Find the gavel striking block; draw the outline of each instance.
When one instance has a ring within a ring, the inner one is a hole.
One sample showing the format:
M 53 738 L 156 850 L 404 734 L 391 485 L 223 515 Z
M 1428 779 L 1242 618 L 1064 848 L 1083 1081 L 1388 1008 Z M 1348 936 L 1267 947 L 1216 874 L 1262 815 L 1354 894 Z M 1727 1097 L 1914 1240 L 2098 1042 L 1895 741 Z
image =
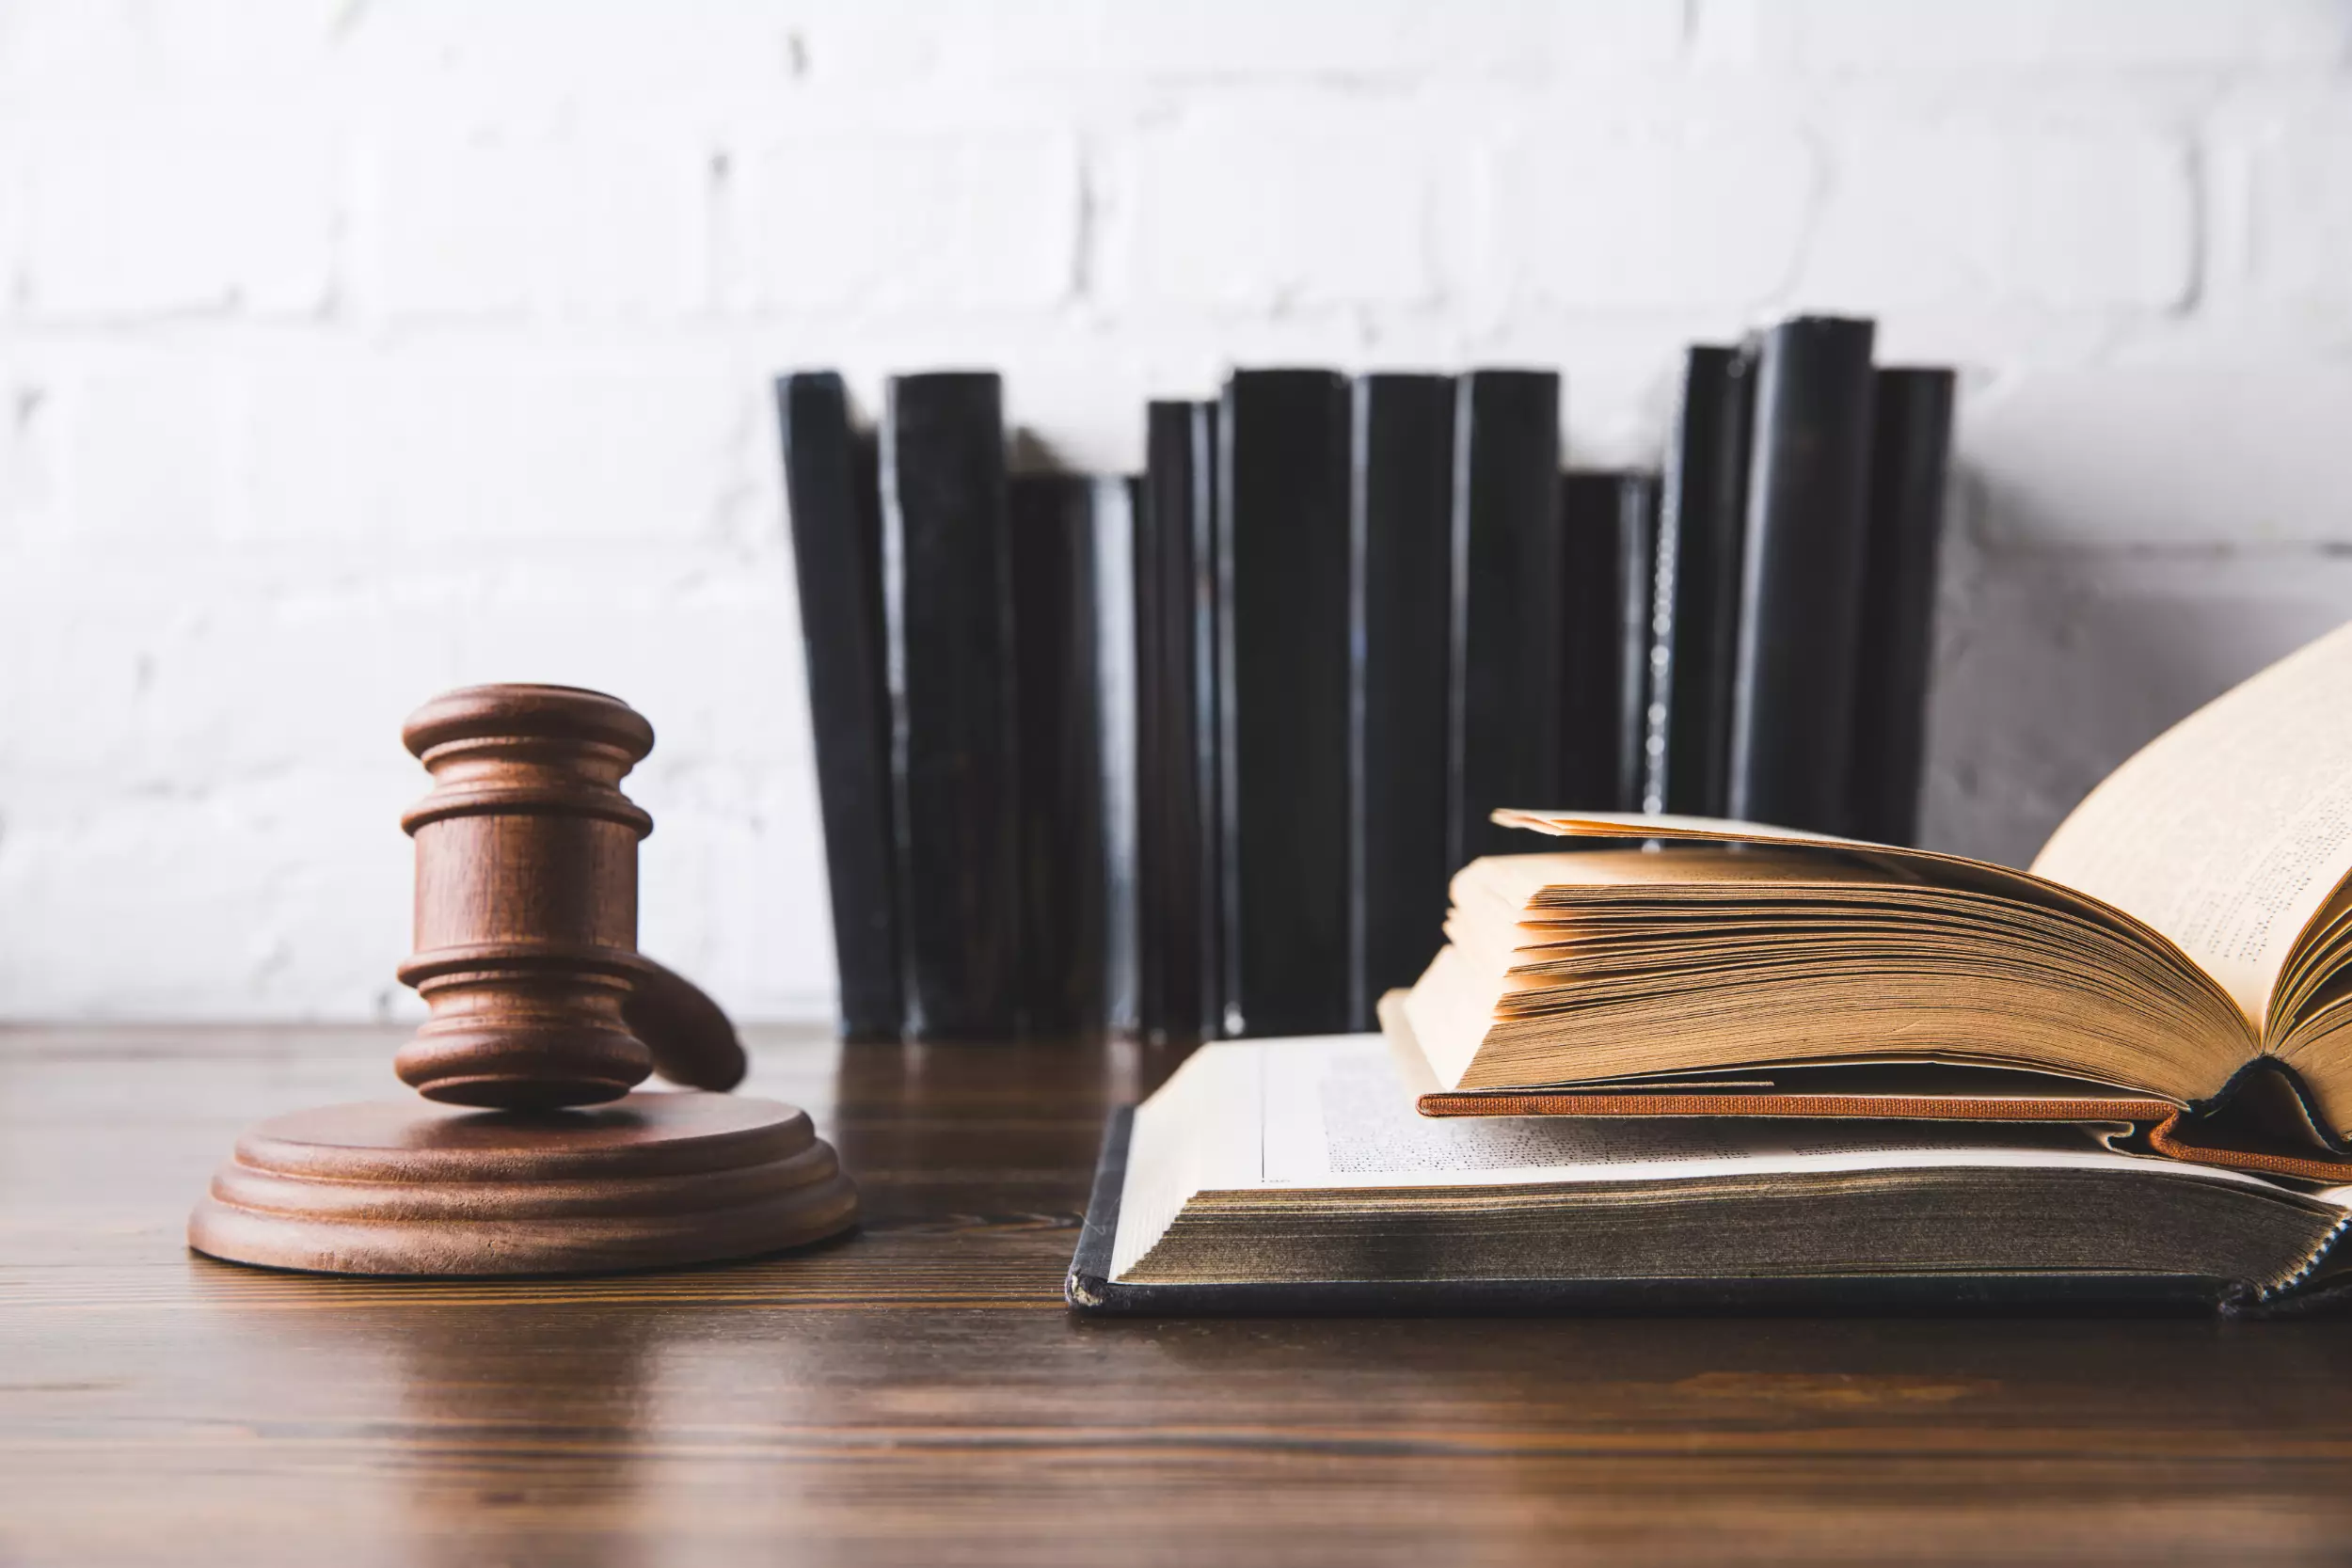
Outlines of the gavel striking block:
M 855 1223 L 856 1192 L 802 1111 L 774 1101 L 722 1094 L 741 1079 L 746 1058 L 723 1012 L 696 987 L 636 952 L 637 848 L 653 825 L 619 784 L 654 744 L 648 721 L 617 699 L 570 687 L 505 685 L 463 689 L 432 701 L 409 719 L 403 738 L 434 778 L 432 791 L 402 818 L 417 847 L 415 950 L 397 973 L 425 999 L 431 1015 L 394 1059 L 397 1075 L 432 1101 L 337 1105 L 275 1118 L 247 1131 L 190 1219 L 190 1246 L 227 1260 L 312 1272 L 380 1275 L 511 1275 L 596 1272 L 748 1257 L 821 1239 Z M 650 1072 L 691 1087 L 679 1092 L 636 1090 Z

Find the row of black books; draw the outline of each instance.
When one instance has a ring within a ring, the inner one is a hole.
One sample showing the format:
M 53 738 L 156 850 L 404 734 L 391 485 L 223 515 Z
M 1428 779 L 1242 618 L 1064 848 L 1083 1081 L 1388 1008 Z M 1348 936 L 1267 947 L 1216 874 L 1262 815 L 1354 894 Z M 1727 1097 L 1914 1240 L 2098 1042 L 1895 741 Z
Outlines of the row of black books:
M 1734 345 L 1689 349 L 1666 462 L 1653 624 L 1645 808 L 1684 815 L 1725 816 L 1908 846 L 1915 839 L 1937 566 L 1956 379 L 1946 367 L 1876 367 L 1870 321 L 1801 316 Z
M 1438 374 L 1235 370 L 1215 401 L 1151 404 L 1140 479 L 1009 470 L 998 378 L 977 372 L 892 377 L 876 429 L 858 425 L 838 374 L 788 374 L 778 386 L 846 1033 L 858 1037 L 1009 1037 L 1134 1029 L 1160 1037 L 1369 1029 L 1379 995 L 1414 980 L 1441 942 L 1449 877 L 1470 859 L 1516 847 L 1488 816 L 1514 805 L 1723 813 L 1906 842 L 1911 831 L 1951 384 L 1949 372 L 1873 369 L 1868 323 L 1798 319 L 1735 348 L 1693 348 L 1663 473 L 1563 469 L 1561 377 L 1517 368 Z

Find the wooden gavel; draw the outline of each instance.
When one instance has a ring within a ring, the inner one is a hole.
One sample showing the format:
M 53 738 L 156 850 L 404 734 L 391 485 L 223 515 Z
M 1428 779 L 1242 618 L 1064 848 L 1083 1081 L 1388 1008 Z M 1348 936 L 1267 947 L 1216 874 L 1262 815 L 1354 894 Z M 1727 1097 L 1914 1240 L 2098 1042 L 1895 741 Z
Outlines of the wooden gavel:
M 543 1109 L 616 1101 L 653 1072 L 691 1087 L 727 1090 L 742 1078 L 745 1057 L 725 1015 L 695 987 L 637 953 L 637 848 L 653 821 L 618 785 L 655 743 L 651 724 L 628 705 L 602 693 L 561 686 L 487 685 L 447 692 L 410 715 L 402 737 L 433 776 L 434 789 L 401 819 L 416 844 L 415 950 L 397 973 L 424 998 L 432 1014 L 394 1060 L 399 1077 L 429 1099 L 471 1106 Z
M 651 1071 L 693 1089 L 729 1090 L 743 1077 L 746 1057 L 725 1015 L 700 990 L 636 952 L 637 847 L 653 824 L 618 786 L 654 744 L 651 725 L 623 702 L 566 687 L 507 685 L 453 690 L 410 716 L 403 738 L 434 777 L 433 791 L 402 819 L 416 844 L 415 951 L 398 973 L 424 997 L 431 1015 L 395 1058 L 399 1077 L 431 1100 L 322 1105 L 249 1127 L 189 1217 L 189 1246 L 211 1257 L 273 1268 L 362 1275 L 516 1275 L 592 1273 L 743 1258 L 815 1242 L 855 1225 L 857 1190 L 804 1111 L 774 1101 L 720 1093 L 631 1093 Z

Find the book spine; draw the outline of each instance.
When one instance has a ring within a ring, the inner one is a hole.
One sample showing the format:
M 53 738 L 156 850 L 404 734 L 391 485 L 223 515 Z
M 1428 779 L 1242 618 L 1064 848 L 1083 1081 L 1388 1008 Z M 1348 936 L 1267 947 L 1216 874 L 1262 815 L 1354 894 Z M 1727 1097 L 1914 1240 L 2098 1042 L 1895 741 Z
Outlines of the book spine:
M 1137 517 L 1135 583 L 1138 705 L 1137 1002 L 1139 1029 L 1152 1039 L 1191 1039 L 1217 1034 L 1223 1016 L 1218 876 L 1223 846 L 1218 816 L 1216 526 L 1217 405 L 1209 403 L 1154 402 L 1147 412 L 1146 468 Z
M 1137 863 L 1140 827 L 1136 765 L 1139 718 L 1139 681 L 1135 593 L 1139 483 L 1129 476 L 1090 477 L 1090 546 L 1095 638 L 1093 649 L 1103 904 L 1101 1006 L 1095 1022 L 1112 1033 L 1132 1034 L 1138 1025 Z
M 1620 519 L 1624 474 L 1600 470 L 1569 470 L 1560 476 L 1561 567 L 1558 578 L 1557 613 L 1561 630 L 1557 683 L 1560 717 L 1556 782 L 1545 796 L 1563 809 L 1598 811 L 1615 808 L 1620 759 L 1619 713 L 1622 690 L 1622 591 L 1626 572 Z
M 1458 763 L 1450 858 L 1456 866 L 1477 856 L 1523 848 L 1518 835 L 1488 821 L 1492 810 L 1545 799 L 1556 785 L 1559 743 L 1557 673 L 1560 657 L 1560 378 L 1554 372 L 1490 370 L 1469 372 L 1456 382 L 1453 515 L 1454 571 L 1453 658 L 1454 753 Z
M 1728 809 L 1728 755 L 1743 555 L 1754 362 L 1741 349 L 1698 344 L 1687 353 L 1677 412 L 1662 478 L 1649 676 L 1652 700 L 1646 725 L 1643 809 L 1721 817 Z
M 1729 816 L 1761 823 L 1836 833 L 1845 827 L 1870 462 L 1873 326 L 1867 321 L 1804 316 L 1782 323 L 1763 335 L 1758 361 L 1730 745 Z
M 894 1039 L 901 1030 L 898 917 L 895 895 L 896 836 L 892 813 L 890 704 L 885 670 L 880 512 L 873 441 L 852 427 L 844 383 L 836 372 L 788 373 L 775 382 L 834 937 L 840 1034 L 851 1039 Z
M 905 1028 L 915 1037 L 1007 1037 L 1019 1029 L 1021 899 L 1011 575 L 999 378 L 991 373 L 949 372 L 895 377 L 889 382 L 881 451 L 883 587 L 892 719 L 898 898 L 901 915 Z
M 1105 1022 L 1105 933 L 1109 872 L 1105 858 L 1104 737 L 1098 675 L 1093 484 L 1082 476 L 1051 473 L 1014 474 L 1008 483 L 1015 664 L 1018 690 L 1022 1009 L 1024 1033 L 1054 1037 L 1091 1035 Z
M 1160 403 L 1152 403 L 1147 409 L 1145 467 L 1139 488 L 1132 591 L 1136 717 L 1134 752 L 1138 825 L 1136 862 L 1137 1032 L 1148 1040 L 1167 1039 L 1167 976 L 1160 909 L 1165 881 L 1161 822 L 1165 813 L 1162 737 L 1165 677 L 1162 661 L 1158 572 L 1155 568 L 1160 520 L 1166 508 L 1156 500 L 1155 456 Z
M 1616 596 L 1617 632 L 1614 664 L 1617 685 L 1614 710 L 1614 782 L 1613 806 L 1617 811 L 1640 811 L 1644 803 L 1650 688 L 1648 657 L 1652 641 L 1661 487 L 1657 475 L 1638 472 L 1619 475 L 1616 492 L 1618 589 Z
M 1323 370 L 1235 371 L 1223 391 L 1219 440 L 1219 688 L 1227 1032 L 1269 1035 L 1323 1033 L 1345 1028 L 1349 1016 L 1349 721 L 1351 672 L 1347 475 L 1349 400 L 1343 378 Z
M 1873 442 L 1851 775 L 1849 832 L 1876 842 L 1912 846 L 1916 838 L 1937 575 L 1956 388 L 1954 372 L 1934 368 L 1889 368 L 1876 373 Z
M 1424 374 L 1373 374 L 1355 382 L 1351 407 L 1350 482 L 1353 641 L 1359 662 L 1351 725 L 1353 919 L 1350 1028 L 1375 1028 L 1374 1006 L 1384 990 L 1414 983 L 1441 943 L 1451 870 L 1449 816 L 1454 784 L 1449 704 L 1452 629 L 1452 512 L 1454 389 L 1450 377 Z

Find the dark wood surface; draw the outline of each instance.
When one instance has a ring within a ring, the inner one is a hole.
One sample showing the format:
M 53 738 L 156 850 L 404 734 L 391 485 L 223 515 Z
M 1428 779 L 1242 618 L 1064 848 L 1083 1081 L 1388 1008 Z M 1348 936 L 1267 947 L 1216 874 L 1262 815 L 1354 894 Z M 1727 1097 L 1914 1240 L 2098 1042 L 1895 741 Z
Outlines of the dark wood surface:
M 190 1257 L 180 1244 L 185 1212 L 245 1124 L 327 1100 L 402 1093 L 384 1064 L 401 1031 L 0 1030 L 0 1564 L 375 1563 L 1062 1562 L 2343 1561 L 2352 1557 L 2352 1325 L 2156 1320 L 1081 1322 L 1058 1298 L 1104 1110 L 1155 1083 L 1171 1058 L 1129 1048 L 847 1047 L 755 1031 L 750 1091 L 806 1105 L 864 1185 L 865 1231 L 803 1257 L 567 1283 L 355 1281 L 271 1275 Z

